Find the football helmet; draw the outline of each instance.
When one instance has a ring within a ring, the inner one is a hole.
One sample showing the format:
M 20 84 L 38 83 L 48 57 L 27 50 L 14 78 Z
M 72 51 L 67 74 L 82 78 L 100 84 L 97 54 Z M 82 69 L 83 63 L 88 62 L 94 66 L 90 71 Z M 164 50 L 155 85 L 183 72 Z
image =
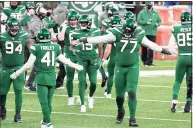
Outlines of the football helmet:
M 111 17 L 110 26 L 113 27 L 121 27 L 122 25 L 121 17 L 118 15 L 114 15 L 116 16 Z
M 67 20 L 68 20 L 68 24 L 69 26 L 74 28 L 77 27 L 79 18 L 79 13 L 77 12 L 78 11 L 72 10 L 68 12 L 66 16 Z
M 89 30 L 91 27 L 92 23 L 92 19 L 87 15 L 82 15 L 81 17 L 80 15 L 79 23 L 80 29 L 83 30 Z
M 108 17 L 109 18 L 110 18 L 115 15 L 119 15 L 119 12 L 114 8 L 110 8 L 112 9 L 109 9 L 107 13 Z
M 35 3 L 30 1 L 31 2 L 27 2 L 25 6 L 26 6 L 26 9 L 35 9 Z
M 113 4 L 111 2 L 107 2 L 105 5 L 105 9 L 107 13 L 109 9 L 113 8 Z
M 126 13 L 125 12 L 124 19 L 124 20 L 131 19 L 129 18 L 134 19 L 135 19 L 135 16 L 133 12 L 129 11 Z
M 10 18 L 9 20 L 8 18 L 7 24 L 7 28 L 8 32 L 11 36 L 15 36 L 19 33 L 20 29 L 19 21 L 18 20 L 14 18 Z
M 38 34 L 37 38 L 39 43 L 47 43 L 51 41 L 50 38 L 51 40 L 51 34 L 47 28 L 42 28 Z
M 192 22 L 192 17 L 191 13 L 187 12 L 183 12 L 181 16 L 181 24 L 191 24 Z
M 133 19 L 127 19 L 125 23 L 123 29 L 124 27 L 124 33 L 126 36 L 130 36 L 135 30 L 137 27 L 136 21 Z

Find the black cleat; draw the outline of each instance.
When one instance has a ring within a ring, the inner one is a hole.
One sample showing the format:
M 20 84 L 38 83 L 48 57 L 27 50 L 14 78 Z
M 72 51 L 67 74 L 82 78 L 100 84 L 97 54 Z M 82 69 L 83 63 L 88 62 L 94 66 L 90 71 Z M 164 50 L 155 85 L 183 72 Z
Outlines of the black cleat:
M 122 111 L 119 111 L 118 109 L 118 114 L 116 120 L 116 124 L 121 124 L 124 118 L 125 113 L 125 109 L 123 107 Z
M 23 123 L 23 118 L 22 120 L 21 115 L 15 115 L 14 118 L 14 122 L 19 123 Z
M 108 79 L 108 77 L 106 76 L 102 78 L 101 88 L 102 87 L 103 88 L 105 86 Z
M 173 113 L 175 113 L 177 108 L 177 104 L 173 103 L 172 102 L 171 111 Z
M 56 89 L 64 89 L 64 85 L 56 85 Z
M 129 121 L 129 126 L 132 127 L 138 127 L 138 123 L 137 125 L 136 120 L 135 118 L 130 118 Z
M 36 87 L 32 85 L 27 84 L 29 85 L 26 84 L 24 88 L 30 91 L 36 92 Z
M 6 115 L 7 111 L 5 107 L 5 109 L 1 109 L 0 107 L 0 120 L 5 120 L 6 119 Z
M 187 101 L 185 105 L 184 111 L 185 113 L 189 113 L 191 109 L 191 101 Z

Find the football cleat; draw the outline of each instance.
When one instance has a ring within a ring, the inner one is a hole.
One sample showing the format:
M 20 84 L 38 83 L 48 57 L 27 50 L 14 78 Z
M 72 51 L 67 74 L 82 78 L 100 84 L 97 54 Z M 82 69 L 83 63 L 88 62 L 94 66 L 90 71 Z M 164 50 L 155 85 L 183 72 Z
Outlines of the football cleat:
M 107 75 L 106 77 L 103 77 L 102 80 L 101 86 L 102 88 L 105 87 L 106 83 L 108 79 Z
M 64 85 L 56 85 L 56 89 L 64 89 Z
M 122 111 L 118 110 L 118 114 L 116 120 L 116 124 L 121 124 L 124 118 L 125 113 L 125 109 L 123 107 Z
M 25 89 L 31 91 L 36 92 L 36 87 L 32 85 L 28 84 L 27 86 L 27 83 L 24 87 Z
M 177 104 L 179 102 L 176 100 L 172 100 L 171 111 L 173 113 L 175 113 L 177 108 Z
M 73 106 L 74 104 L 74 97 L 69 97 L 68 100 L 68 106 Z
M 86 106 L 85 105 L 81 105 L 81 111 L 79 112 L 86 112 Z
M 45 122 L 43 122 L 43 120 L 39 123 L 41 124 L 41 128 L 47 128 L 47 126 Z
M 184 111 L 185 113 L 189 113 L 191 109 L 191 101 L 187 101 L 185 105 Z
M 19 123 L 23 123 L 23 118 L 22 120 L 21 115 L 18 115 L 18 114 L 14 116 L 14 122 Z
M 88 104 L 89 108 L 93 109 L 94 107 L 94 98 L 89 96 L 88 94 Z
M 111 94 L 109 94 L 105 95 L 106 98 L 111 99 L 112 98 Z
M 80 96 L 78 96 L 76 102 L 80 105 L 81 105 L 81 101 Z M 85 105 L 88 105 L 86 104 L 88 103 L 84 102 Z
M 138 123 L 137 125 L 136 120 L 135 118 L 130 118 L 129 121 L 129 126 L 132 127 L 138 127 Z
M 0 108 L 0 120 L 5 120 L 6 119 L 6 115 L 7 111 L 5 107 L 5 109 Z

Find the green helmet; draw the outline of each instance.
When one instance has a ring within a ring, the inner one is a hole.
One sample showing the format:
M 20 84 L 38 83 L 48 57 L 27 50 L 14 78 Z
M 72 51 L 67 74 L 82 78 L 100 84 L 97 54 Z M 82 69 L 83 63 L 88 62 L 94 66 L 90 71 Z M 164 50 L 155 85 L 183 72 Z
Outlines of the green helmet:
M 82 15 L 79 20 L 79 23 L 80 29 L 85 30 L 87 29 L 88 31 L 91 27 L 92 23 L 92 19 L 87 15 Z
M 28 9 L 34 9 L 35 7 L 35 3 L 30 1 L 31 2 L 27 2 L 25 6 L 27 10 Z
M 125 23 L 123 29 L 124 27 L 124 32 L 126 36 L 130 36 L 135 30 L 137 27 L 137 25 L 135 19 L 127 19 Z
M 115 15 L 119 15 L 119 12 L 114 8 L 112 8 L 108 10 L 107 14 L 109 18 L 110 18 Z
M 129 11 L 126 13 L 125 12 L 124 19 L 124 20 L 131 19 L 129 18 L 134 19 L 135 19 L 135 16 L 133 12 Z
M 121 27 L 122 25 L 121 17 L 118 15 L 116 15 L 112 17 L 111 18 L 110 26 L 113 27 Z
M 46 28 L 42 28 L 38 34 L 37 38 L 39 43 L 47 43 L 51 41 L 50 38 L 51 40 L 51 35 L 48 29 Z
M 20 25 L 18 20 L 14 18 L 10 18 L 9 20 L 8 18 L 6 29 L 7 27 L 8 32 L 11 36 L 15 36 L 19 33 L 20 29 Z
M 68 20 L 68 24 L 69 26 L 74 28 L 77 27 L 79 18 L 79 13 L 77 11 L 73 10 L 72 10 L 68 12 L 67 11 L 66 19 Z
M 111 2 L 107 2 L 105 5 L 105 10 L 108 12 L 109 9 L 113 8 L 113 4 Z
M 43 3 L 39 2 L 37 3 L 36 3 L 35 7 L 36 5 L 36 8 L 44 7 Z
M 181 24 L 191 24 L 192 22 L 192 17 L 191 13 L 187 12 L 183 12 L 181 16 Z

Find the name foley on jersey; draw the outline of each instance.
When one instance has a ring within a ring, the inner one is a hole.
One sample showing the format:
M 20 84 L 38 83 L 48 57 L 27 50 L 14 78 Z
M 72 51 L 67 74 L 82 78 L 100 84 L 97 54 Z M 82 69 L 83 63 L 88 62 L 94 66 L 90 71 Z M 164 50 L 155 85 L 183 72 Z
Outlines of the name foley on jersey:
M 41 46 L 41 50 L 51 50 L 49 51 L 54 50 L 54 46 Z

